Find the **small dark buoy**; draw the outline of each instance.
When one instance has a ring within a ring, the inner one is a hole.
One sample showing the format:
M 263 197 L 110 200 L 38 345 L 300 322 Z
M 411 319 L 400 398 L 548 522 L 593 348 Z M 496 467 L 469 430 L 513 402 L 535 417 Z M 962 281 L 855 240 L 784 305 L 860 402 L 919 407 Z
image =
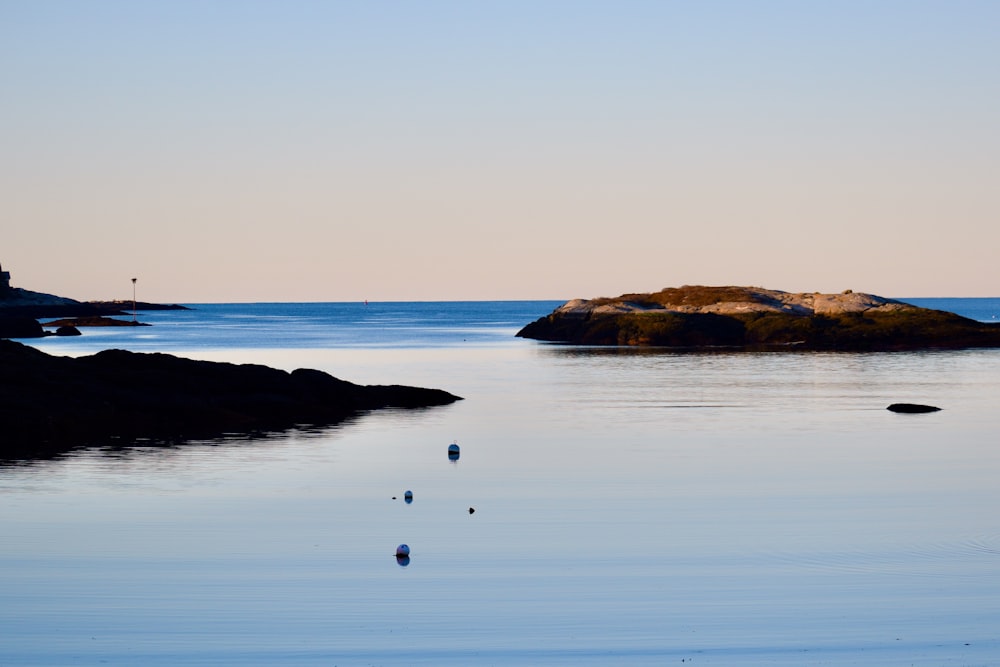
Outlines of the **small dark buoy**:
M 405 503 L 409 504 L 412 503 L 413 499 L 413 495 L 412 491 L 408 490 L 404 493 L 404 499 Z
M 397 558 L 407 557 L 410 553 L 410 549 L 408 545 L 404 543 L 397 546 L 395 554 Z
M 476 510 L 472 507 L 471 506 L 468 510 L 468 512 L 470 515 L 475 513 Z
M 912 414 L 919 413 L 926 413 L 938 411 L 942 409 L 934 406 L 908 403 L 895 403 L 888 406 L 887 410 L 898 413 L 908 413 Z
M 453 443 L 448 446 L 448 457 L 450 461 L 457 461 L 460 456 L 460 449 L 457 443 Z

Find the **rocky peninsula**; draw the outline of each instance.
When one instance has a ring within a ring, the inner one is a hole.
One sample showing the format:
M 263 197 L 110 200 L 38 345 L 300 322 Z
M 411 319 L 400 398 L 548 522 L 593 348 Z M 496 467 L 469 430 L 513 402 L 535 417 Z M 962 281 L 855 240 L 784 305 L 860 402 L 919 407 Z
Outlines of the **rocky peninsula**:
M 37 318 L 71 317 L 46 324 L 59 327 L 58 335 L 78 335 L 77 326 L 144 326 L 133 318 L 136 310 L 173 310 L 185 307 L 126 301 L 83 302 L 10 286 L 10 272 L 0 270 L 0 461 L 54 456 L 79 446 L 116 444 L 125 447 L 140 439 L 145 444 L 170 444 L 192 439 L 209 439 L 231 434 L 251 434 L 283 430 L 300 425 L 330 425 L 367 411 L 385 408 L 422 408 L 449 404 L 462 399 L 443 390 L 395 385 L 361 386 L 312 369 L 299 369 L 290 373 L 260 365 L 219 363 L 192 360 L 161 353 L 145 354 L 113 349 L 77 358 L 53 356 L 8 339 L 49 335 Z M 133 314 L 131 321 L 107 316 Z
M 520 330 L 516 336 L 537 340 L 580 345 L 613 346 L 658 346 L 685 349 L 720 347 L 751 350 L 780 349 L 879 351 L 979 347 L 1000 347 L 1000 325 L 971 320 L 952 313 L 918 307 L 904 302 L 849 290 L 838 294 L 792 293 L 756 287 L 726 286 L 685 286 L 652 293 L 625 294 L 615 298 L 574 299 Z
M 359 413 L 384 408 L 418 408 L 445 405 L 462 399 L 443 390 L 393 385 L 359 386 L 316 370 L 302 369 L 289 372 L 259 365 L 219 363 L 186 359 L 170 355 L 109 350 L 77 358 L 53 356 L 14 341 L 0 339 L 0 461 L 52 456 L 78 446 L 116 444 L 126 446 L 141 438 L 145 444 L 169 444 L 185 440 L 283 430 L 299 425 L 332 425 Z
M 132 319 L 134 313 L 132 301 L 92 301 L 82 302 L 62 297 L 16 288 L 0 294 L 0 338 L 36 338 L 53 334 L 45 327 L 142 326 L 148 326 Z M 133 305 L 135 309 L 144 311 L 157 310 L 187 310 L 185 306 L 174 304 L 158 304 L 141 302 Z M 55 321 L 40 322 L 51 318 L 62 318 Z
M 34 338 L 52 335 L 79 335 L 78 327 L 115 326 L 147 326 L 135 320 L 136 310 L 183 310 L 188 308 L 175 304 L 155 304 L 131 300 L 99 301 L 82 302 L 73 299 L 11 286 L 11 273 L 0 268 L 0 338 Z M 42 325 L 38 319 L 65 318 Z M 120 320 L 113 317 L 131 315 L 131 319 Z M 57 327 L 56 332 L 46 331 L 46 327 Z

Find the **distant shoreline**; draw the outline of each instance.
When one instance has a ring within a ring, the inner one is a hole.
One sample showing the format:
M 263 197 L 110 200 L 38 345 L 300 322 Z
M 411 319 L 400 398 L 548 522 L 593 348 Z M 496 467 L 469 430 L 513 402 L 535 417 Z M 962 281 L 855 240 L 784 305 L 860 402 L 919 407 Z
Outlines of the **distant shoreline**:
M 9 305 L 0 301 L 0 318 L 11 318 L 16 317 L 38 319 L 52 319 L 72 317 L 119 316 L 131 315 L 133 311 L 132 303 L 118 302 L 84 302 L 70 303 Z M 137 311 L 190 310 L 187 306 L 176 304 L 137 303 L 134 308 Z

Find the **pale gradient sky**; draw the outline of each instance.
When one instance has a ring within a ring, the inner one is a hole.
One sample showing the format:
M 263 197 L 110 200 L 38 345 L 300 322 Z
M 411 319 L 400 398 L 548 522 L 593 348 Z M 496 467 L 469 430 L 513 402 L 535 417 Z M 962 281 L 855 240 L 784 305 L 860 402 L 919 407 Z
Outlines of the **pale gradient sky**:
M 865 291 L 888 296 L 1000 296 L 1000 1 L 733 1 L 268 1 L 0 0 L 0 261 L 19 287 L 81 299 L 130 298 L 135 275 L 140 299 L 168 302 L 541 299 L 607 296 L 686 284 L 753 285 L 790 291 Z

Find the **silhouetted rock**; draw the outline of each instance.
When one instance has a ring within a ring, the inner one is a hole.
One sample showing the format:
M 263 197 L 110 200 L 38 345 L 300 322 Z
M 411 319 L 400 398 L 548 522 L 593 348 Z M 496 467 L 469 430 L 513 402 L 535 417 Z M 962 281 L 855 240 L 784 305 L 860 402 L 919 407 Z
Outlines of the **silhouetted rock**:
M 909 413 L 913 414 L 918 413 L 926 413 L 940 411 L 942 408 L 928 405 L 905 403 L 895 403 L 888 406 L 887 410 L 898 413 Z
M 73 325 L 64 325 L 58 327 L 54 333 L 54 335 L 59 336 L 78 336 L 82 335 L 80 331 Z
M 301 369 L 290 373 L 260 365 L 220 363 L 192 360 L 165 354 L 142 354 L 113 349 L 78 358 L 52 356 L 14 341 L 0 340 L 0 457 L 8 459 L 50 455 L 81 445 L 117 442 L 124 445 L 137 438 L 171 441 L 280 430 L 303 424 L 330 425 L 360 412 L 388 407 L 415 408 L 448 404 L 461 399 L 442 390 L 400 386 L 360 386 L 315 370 Z
M 718 347 L 750 349 L 794 348 L 816 350 L 905 350 L 939 348 L 1000 347 L 1000 324 L 982 323 L 951 313 L 918 307 L 898 301 L 848 290 L 841 294 L 791 293 L 752 287 L 719 287 L 685 286 L 648 294 L 627 294 L 613 299 L 573 300 L 523 328 L 517 335 L 524 338 L 581 345 L 654 346 L 695 349 Z
M 45 336 L 46 334 L 44 330 L 37 320 L 30 317 L 12 316 L 0 316 L 0 338 L 36 338 Z
M 9 287 L 8 289 L 0 291 L 0 308 L 24 308 L 37 307 L 46 308 L 75 307 L 84 305 L 80 302 L 69 298 L 18 288 Z
M 130 316 L 134 313 L 132 301 L 99 301 L 81 302 L 67 298 L 15 288 L 10 288 L 6 293 L 0 296 L 0 317 L 28 317 L 37 319 L 58 318 L 85 318 L 103 316 Z M 135 305 L 136 311 L 189 310 L 185 306 L 174 304 L 158 304 L 138 301 Z

